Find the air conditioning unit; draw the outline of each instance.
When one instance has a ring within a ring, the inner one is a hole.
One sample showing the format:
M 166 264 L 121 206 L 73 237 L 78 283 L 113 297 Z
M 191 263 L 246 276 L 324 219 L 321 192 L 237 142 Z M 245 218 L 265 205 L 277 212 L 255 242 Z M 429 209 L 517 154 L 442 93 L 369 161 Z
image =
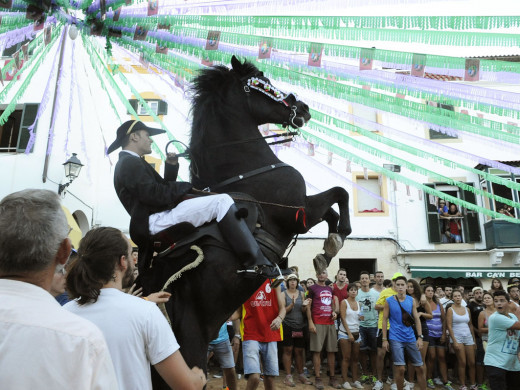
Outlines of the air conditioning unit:
M 520 252 L 516 252 L 516 255 L 513 256 L 513 265 L 518 265 L 516 266 L 520 265 Z
M 504 256 L 504 252 L 498 251 L 494 251 L 490 253 L 490 261 L 491 265 L 500 265 Z
M 517 224 L 506 221 L 494 219 L 484 224 L 486 239 L 486 245 L 487 249 L 500 248 L 520 248 L 520 224 Z

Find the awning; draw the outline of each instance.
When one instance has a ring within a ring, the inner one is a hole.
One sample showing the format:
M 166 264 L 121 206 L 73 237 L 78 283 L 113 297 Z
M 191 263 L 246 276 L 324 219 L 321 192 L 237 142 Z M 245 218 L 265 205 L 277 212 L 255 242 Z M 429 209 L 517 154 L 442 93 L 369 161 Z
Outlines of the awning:
M 69 237 L 71 241 L 73 246 L 77 249 L 79 247 L 79 243 L 83 235 L 81 230 L 79 226 L 69 210 L 65 206 L 61 206 L 66 216 L 68 225 L 69 225 L 70 231 L 68 237 Z
M 410 270 L 412 274 L 412 277 L 453 278 L 503 278 L 520 277 L 520 267 L 501 268 L 491 267 L 488 268 L 484 267 L 440 267 L 410 266 Z

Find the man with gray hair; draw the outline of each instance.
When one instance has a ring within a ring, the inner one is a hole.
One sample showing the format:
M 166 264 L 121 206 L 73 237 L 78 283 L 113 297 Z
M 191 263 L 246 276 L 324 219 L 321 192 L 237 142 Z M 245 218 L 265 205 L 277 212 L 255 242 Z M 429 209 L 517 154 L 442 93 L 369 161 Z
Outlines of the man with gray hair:
M 0 202 L 0 339 L 0 382 L 2 388 L 9 389 L 118 389 L 118 385 L 109 352 L 101 331 L 93 324 L 63 309 L 49 292 L 55 272 L 63 267 L 71 251 L 71 244 L 68 238 L 68 226 L 57 195 L 49 190 L 28 189 L 5 196 Z

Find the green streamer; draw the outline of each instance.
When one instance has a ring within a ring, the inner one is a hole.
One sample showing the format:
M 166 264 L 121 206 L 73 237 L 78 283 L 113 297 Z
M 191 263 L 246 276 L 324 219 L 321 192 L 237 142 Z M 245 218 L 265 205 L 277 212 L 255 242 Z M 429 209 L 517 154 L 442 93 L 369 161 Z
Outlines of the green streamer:
M 383 29 L 387 28 L 400 29 L 439 30 L 484 30 L 516 28 L 520 28 L 520 19 L 516 16 L 272 16 L 210 15 L 159 15 L 153 18 L 160 23 L 181 26 L 197 25 L 202 27 L 211 29 L 215 27 L 219 29 L 228 28 L 236 28 L 248 32 L 255 30 L 280 31 L 302 31 L 307 32 L 317 30 L 337 30 L 349 28 L 366 29 Z
M 487 215 L 493 218 L 502 219 L 513 223 L 520 224 L 520 219 L 513 218 L 497 212 L 489 210 L 479 206 L 449 195 L 430 187 L 410 179 L 397 173 L 388 170 L 368 160 L 362 158 L 305 130 L 301 128 L 301 133 L 304 139 L 312 143 L 322 147 L 331 152 L 339 156 L 347 159 L 365 167 L 373 171 L 381 174 L 393 180 L 398 181 L 404 184 L 412 186 L 439 198 L 444 199 L 461 207 L 478 212 L 482 214 Z
M 122 73 L 122 72 L 116 70 L 116 66 L 111 61 L 103 50 L 100 55 L 99 49 L 94 48 L 94 43 L 89 42 L 90 55 L 95 53 L 100 63 L 109 63 L 109 68 L 114 69 L 114 73 L 117 73 L 122 81 L 130 88 L 133 93 L 147 111 L 150 116 L 165 130 L 169 140 L 175 140 L 175 138 L 156 114 L 151 109 L 145 100 L 141 96 L 139 93 Z M 128 101 L 128 100 L 121 91 L 117 87 L 116 91 L 123 102 L 131 114 L 138 119 L 138 115 Z M 155 152 L 160 155 L 160 156 L 163 161 L 167 158 L 154 142 L 152 146 Z M 117 84 L 108 70 L 104 74 L 110 77 L 112 86 L 117 86 Z M 174 146 L 178 151 L 182 151 L 179 145 L 175 144 Z M 106 60 L 101 59 L 102 55 Z M 105 65 L 103 69 L 107 68 Z
M 241 34 L 223 31 L 219 41 L 244 46 L 258 46 L 259 42 L 268 38 L 273 43 L 273 47 L 282 50 L 299 53 L 308 53 L 308 35 L 301 35 L 305 40 L 282 38 L 277 34 L 273 36 L 265 36 L 257 34 Z M 405 65 L 412 64 L 413 53 L 375 49 L 373 59 L 392 64 L 395 68 Z M 430 67 L 450 69 L 465 69 L 465 59 L 460 57 L 439 56 L 428 54 L 426 62 L 426 66 Z M 324 47 L 324 54 L 333 57 L 359 59 L 362 47 L 328 43 Z M 520 73 L 520 63 L 492 60 L 480 60 L 480 71 Z M 122 18 L 118 22 L 108 21 L 104 22 L 106 26 L 132 27 L 138 24 L 152 30 L 156 29 L 157 25 L 156 19 L 138 17 Z M 178 36 L 193 37 L 206 40 L 208 30 L 204 28 L 195 28 L 183 26 L 176 26 L 171 28 L 171 34 Z M 515 45 L 520 45 L 520 36 L 516 35 Z M 147 40 L 154 41 L 153 37 L 148 37 Z
M 511 180 L 507 180 L 498 176 L 461 164 L 455 161 L 449 160 L 429 152 L 421 150 L 383 136 L 373 131 L 367 130 L 321 112 L 311 109 L 312 118 L 317 122 L 322 122 L 330 131 L 325 130 L 325 134 L 333 138 L 337 138 L 333 133 L 342 134 L 336 130 L 329 127 L 330 124 L 341 129 L 358 133 L 368 138 L 393 148 L 395 148 L 418 157 L 430 159 L 451 168 L 459 168 L 478 175 L 491 182 L 502 185 L 515 190 L 520 191 L 520 184 Z
M 392 155 L 370 146 L 338 132 L 331 131 L 328 127 L 313 120 L 308 123 L 309 127 L 319 132 L 326 133 L 328 129 L 330 131 L 326 134 L 332 138 L 333 138 L 350 145 L 357 149 L 394 163 L 405 167 L 424 176 L 434 178 L 439 181 L 447 183 L 458 187 L 465 191 L 469 191 L 482 196 L 490 198 L 513 207 L 520 208 L 520 203 L 512 201 L 508 199 L 474 187 L 450 178 L 414 164 L 404 159 Z
M 520 128 L 510 125 L 464 114 L 403 99 L 347 85 L 318 77 L 311 74 L 304 74 L 271 65 L 265 62 L 258 62 L 256 67 L 269 73 L 271 78 L 284 81 L 298 82 L 300 86 L 341 99 L 361 104 L 384 111 L 449 128 L 452 128 L 475 134 L 516 144 L 520 144 Z M 228 63 L 232 54 L 215 51 L 204 51 L 200 48 L 191 46 L 186 50 L 186 45 L 179 45 L 166 41 L 155 39 L 160 45 L 168 45 L 191 55 L 207 56 L 211 60 Z M 149 58 L 155 58 L 152 53 L 148 52 Z

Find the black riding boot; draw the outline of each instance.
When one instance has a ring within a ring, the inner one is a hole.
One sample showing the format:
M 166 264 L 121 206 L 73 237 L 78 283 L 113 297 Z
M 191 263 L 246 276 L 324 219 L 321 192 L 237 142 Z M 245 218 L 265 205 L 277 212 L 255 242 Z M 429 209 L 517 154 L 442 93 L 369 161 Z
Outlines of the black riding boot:
M 276 279 L 270 283 L 272 287 L 277 287 L 283 281 L 283 277 L 279 268 L 271 263 L 263 254 L 258 244 L 249 230 L 244 220 L 238 218 L 236 214 L 238 210 L 234 203 L 224 217 L 217 225 L 228 244 L 239 258 L 246 269 L 242 271 L 245 275 L 254 277 L 258 276 L 262 276 L 269 279 Z

